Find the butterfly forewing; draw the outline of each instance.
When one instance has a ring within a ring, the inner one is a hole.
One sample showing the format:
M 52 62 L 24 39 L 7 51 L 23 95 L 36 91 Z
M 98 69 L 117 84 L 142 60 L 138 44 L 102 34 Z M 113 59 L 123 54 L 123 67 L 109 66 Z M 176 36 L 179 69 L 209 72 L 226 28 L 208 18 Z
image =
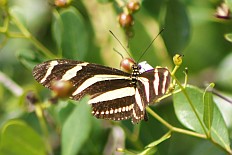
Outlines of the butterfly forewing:
M 168 70 L 164 68 L 157 68 L 144 72 L 140 74 L 139 71 L 133 71 L 137 73 L 131 74 L 116 69 L 95 64 L 85 62 L 70 60 L 62 59 L 58 59 L 45 62 L 36 66 L 33 70 L 33 75 L 37 81 L 46 87 L 52 89 L 51 86 L 52 82 L 58 80 L 71 82 L 74 88 L 71 94 L 70 98 L 75 100 L 79 100 L 86 94 L 90 95 L 90 99 L 88 103 L 92 106 L 92 113 L 95 117 L 105 119 L 117 120 L 121 120 L 128 119 L 132 117 L 132 122 L 136 123 L 144 119 L 145 115 L 145 107 L 154 100 L 163 95 L 166 91 L 169 85 L 170 81 L 170 74 Z

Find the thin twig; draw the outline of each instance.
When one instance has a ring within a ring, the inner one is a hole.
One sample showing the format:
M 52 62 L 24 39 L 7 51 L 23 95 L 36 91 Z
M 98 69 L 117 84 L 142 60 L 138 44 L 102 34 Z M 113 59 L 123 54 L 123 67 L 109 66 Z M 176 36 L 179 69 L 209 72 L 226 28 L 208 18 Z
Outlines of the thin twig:
M 16 96 L 21 96 L 23 93 L 23 89 L 16 83 L 12 80 L 6 75 L 2 72 L 0 70 L 0 83 L 1 83 Z

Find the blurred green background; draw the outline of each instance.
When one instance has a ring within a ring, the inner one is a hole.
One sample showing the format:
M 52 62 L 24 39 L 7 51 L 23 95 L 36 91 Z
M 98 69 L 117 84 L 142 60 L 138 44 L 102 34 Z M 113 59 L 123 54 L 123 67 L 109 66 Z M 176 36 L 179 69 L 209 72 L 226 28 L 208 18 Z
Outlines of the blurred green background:
M 37 118 L 34 112 L 28 112 L 28 106 L 25 97 L 29 91 L 37 92 L 41 102 L 45 101 L 51 96 L 49 91 L 37 84 L 32 75 L 32 68 L 37 64 L 49 59 L 60 58 L 66 58 L 90 62 L 118 68 L 122 57 L 113 50 L 113 47 L 125 57 L 129 57 L 118 41 L 109 33 L 109 29 L 115 34 L 125 47 L 129 46 L 128 49 L 136 62 L 153 39 L 163 27 L 163 32 L 155 41 L 140 61 L 146 61 L 153 66 L 167 66 L 171 71 L 173 67 L 172 58 L 176 53 L 183 54 L 183 63 L 176 75 L 179 80 L 183 82 L 184 76 L 183 71 L 186 66 L 188 70 L 188 83 L 204 89 L 207 83 L 214 82 L 216 90 L 231 101 L 232 95 L 232 42 L 224 37 L 232 32 L 232 19 L 220 19 L 215 16 L 216 9 L 223 1 L 211 0 L 206 1 L 198 0 L 193 1 L 183 0 L 141 0 L 140 10 L 133 14 L 134 20 L 133 31 L 135 36 L 127 40 L 124 29 L 118 23 L 118 15 L 124 10 L 118 6 L 118 1 L 108 0 L 74 0 L 65 8 L 55 6 L 52 0 L 9 0 L 7 6 L 1 1 L 1 7 L 0 60 L 0 127 L 3 127 L 6 122 L 12 119 L 24 120 L 28 125 L 38 133 L 42 132 Z M 208 141 L 174 133 L 171 138 L 159 145 L 157 154 L 168 154 L 172 155 L 183 154 L 216 154 L 226 154 Z M 90 117 L 92 123 L 89 138 L 80 144 L 81 149 L 78 154 L 103 154 L 104 150 L 109 142 L 109 138 L 114 128 L 107 122 Z M 126 132 L 125 148 L 137 150 L 141 150 L 144 146 L 161 137 L 167 129 L 151 116 L 149 122 L 142 122 L 139 128 L 138 139 L 133 140 L 133 136 Z M 47 110 L 56 123 L 54 128 L 48 126 L 54 154 L 62 154 L 61 145 L 59 141 L 60 127 L 75 106 L 64 101 L 59 101 L 59 105 L 54 105 Z M 154 107 L 155 111 L 163 118 L 175 126 L 182 127 L 175 115 L 171 99 L 168 99 Z M 216 96 L 214 98 L 227 124 L 231 142 L 232 128 L 232 104 Z M 128 119 L 121 124 L 129 131 L 137 130 Z M 18 20 L 34 37 L 25 37 L 26 31 L 19 28 L 14 19 Z M 10 20 L 7 31 L 3 31 L 6 19 Z M 7 80 L 14 81 L 16 86 L 8 85 Z M 232 8 L 232 2 L 227 0 L 228 7 Z M 7 10 L 15 18 L 8 18 Z M 53 54 L 47 54 L 47 50 Z

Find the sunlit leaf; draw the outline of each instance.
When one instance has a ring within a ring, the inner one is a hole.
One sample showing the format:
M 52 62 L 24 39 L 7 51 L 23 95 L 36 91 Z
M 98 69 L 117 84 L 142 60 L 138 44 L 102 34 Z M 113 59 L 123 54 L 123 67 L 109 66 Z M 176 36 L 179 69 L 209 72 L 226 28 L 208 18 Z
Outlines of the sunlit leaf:
M 220 86 L 224 86 L 224 90 L 229 90 L 230 93 L 232 90 L 232 66 L 231 68 L 232 64 L 232 53 L 228 55 L 227 55 L 221 63 L 216 73 L 216 80 L 219 84 Z
M 189 102 L 183 92 L 178 93 L 173 95 L 174 103 L 174 107 L 177 117 L 182 124 L 189 129 L 193 130 L 199 133 L 205 134 L 205 133 L 201 124 L 197 118 L 195 112 L 194 114 L 194 110 L 195 110 L 201 121 L 203 126 L 205 127 L 203 121 L 204 108 L 203 99 L 203 91 L 202 91 L 196 87 L 192 86 L 187 86 L 185 90 L 189 98 L 193 105 L 193 110 Z M 213 119 L 214 118 L 212 122 L 211 131 L 211 136 L 213 140 L 227 150 L 231 149 L 230 148 L 230 144 L 228 132 L 225 122 L 219 110 L 215 104 L 213 115 Z
M 165 29 L 162 35 L 163 35 L 165 44 L 166 44 L 168 51 L 173 54 L 180 52 L 185 48 L 189 40 L 190 36 L 190 26 L 189 19 L 187 14 L 186 7 L 178 0 L 169 0 L 167 4 L 167 10 L 164 23 L 164 26 L 163 26 Z
M 36 133 L 33 129 L 24 122 L 20 120 L 11 120 L 4 124 L 1 134 L 1 141 L 0 154 L 5 155 L 26 155 L 24 154 L 33 155 L 46 155 L 46 149 L 45 144 L 41 136 Z
M 57 43 L 58 48 L 61 48 L 63 57 L 72 59 L 75 58 L 81 60 L 86 56 L 86 53 L 88 49 L 88 30 L 86 26 L 85 27 L 85 22 L 82 16 L 78 11 L 78 10 L 73 7 L 71 7 L 61 12 L 59 16 L 55 16 L 55 21 L 53 27 L 53 35 Z
M 225 37 L 227 41 L 232 42 L 232 33 L 227 33 L 229 34 L 225 34 Z
M 203 95 L 204 110 L 203 119 L 205 125 L 210 131 L 211 129 L 211 127 L 213 119 L 214 106 L 215 104 L 213 101 L 213 97 L 212 92 L 209 92 L 211 91 L 207 89 L 211 89 L 215 86 L 214 85 L 213 83 L 209 85 L 205 91 Z
M 42 61 L 43 61 L 38 54 L 33 51 L 29 49 L 21 49 L 17 51 L 17 56 L 20 62 L 27 68 L 31 70 L 33 69 L 33 67 Z
M 63 126 L 62 131 L 62 136 L 61 134 L 62 142 L 62 155 L 76 155 L 80 151 L 83 146 L 83 144 L 87 141 L 89 136 L 90 136 L 91 126 L 91 120 L 92 116 L 91 115 L 91 111 L 90 107 L 87 103 L 87 98 L 85 98 L 79 103 L 66 120 L 66 121 Z

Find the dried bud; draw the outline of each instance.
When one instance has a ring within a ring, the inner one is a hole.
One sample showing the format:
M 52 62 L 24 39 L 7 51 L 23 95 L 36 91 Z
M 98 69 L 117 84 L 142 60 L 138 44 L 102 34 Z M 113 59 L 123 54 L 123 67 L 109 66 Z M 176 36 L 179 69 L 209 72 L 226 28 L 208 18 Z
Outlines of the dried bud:
M 139 10 L 140 8 L 140 3 L 137 1 L 131 1 L 127 4 L 127 8 L 131 14 L 132 13 L 133 13 Z
M 118 18 L 120 26 L 126 28 L 131 27 L 132 26 L 134 22 L 133 17 L 131 14 L 121 13 L 119 16 L 119 20 Z
M 54 4 L 56 5 L 54 6 L 61 7 L 66 7 L 70 5 L 71 1 L 72 0 L 55 0 Z
M 66 98 L 70 96 L 71 96 L 71 95 L 74 90 L 73 84 L 69 81 L 63 81 L 59 80 L 57 81 L 53 81 L 51 85 L 51 88 L 55 94 L 55 97 Z
M 215 15 L 217 18 L 226 19 L 230 19 L 231 18 L 230 15 L 230 10 L 228 6 L 226 5 L 228 4 L 222 3 L 219 7 L 218 5 Z
M 38 98 L 35 94 L 34 92 L 30 91 L 26 94 L 26 99 L 30 105 L 31 103 L 32 105 L 37 103 L 38 102 Z

